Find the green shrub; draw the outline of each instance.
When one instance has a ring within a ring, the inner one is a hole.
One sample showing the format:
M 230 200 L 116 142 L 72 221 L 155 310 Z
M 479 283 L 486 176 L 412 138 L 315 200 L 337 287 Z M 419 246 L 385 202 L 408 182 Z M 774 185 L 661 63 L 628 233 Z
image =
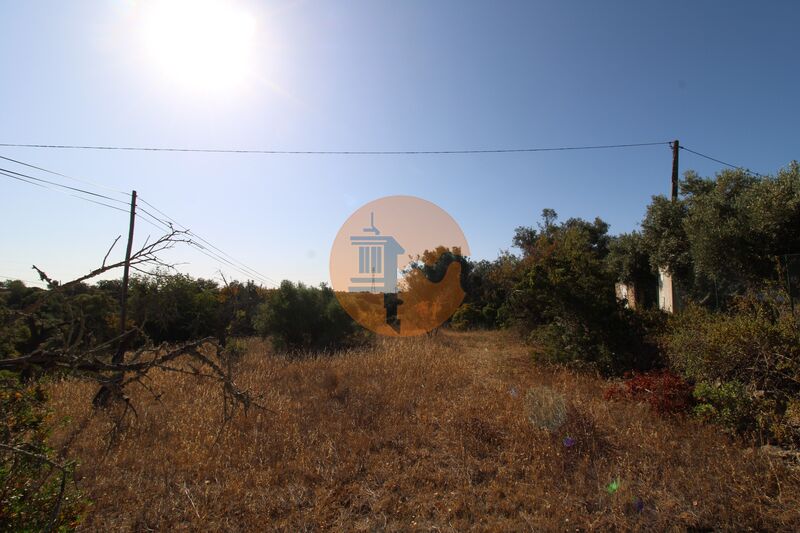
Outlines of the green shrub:
M 509 295 L 519 281 L 521 273 L 521 263 L 520 258 L 507 252 L 502 252 L 496 260 L 492 261 L 484 260 L 470 263 L 466 280 L 462 280 L 462 286 L 466 292 L 464 305 L 469 305 L 481 315 L 471 314 L 464 320 L 457 321 L 457 326 L 463 329 L 476 328 L 485 328 L 490 329 L 508 326 L 509 315 L 507 305 Z
M 57 461 L 47 445 L 48 430 L 44 422 L 48 413 L 45 406 L 47 399 L 46 393 L 40 384 L 22 384 L 15 374 L 0 371 L 0 531 L 65 531 L 71 529 L 77 524 L 86 505 L 74 488 L 72 481 L 72 466 L 68 464 L 63 473 L 49 463 Z
M 736 299 L 727 312 L 714 312 L 694 306 L 673 317 L 663 338 L 671 366 L 696 383 L 695 396 L 699 399 L 698 414 L 738 431 L 756 434 L 763 438 L 787 444 L 800 443 L 800 435 L 791 406 L 800 398 L 800 324 L 789 308 L 785 295 L 768 288 Z
M 338 302 L 332 289 L 323 284 L 319 288 L 307 286 L 301 283 L 295 284 L 289 281 L 284 281 L 279 288 L 269 293 L 265 302 L 258 307 L 254 319 L 254 326 L 257 333 L 264 337 L 270 337 L 276 350 L 293 351 L 314 351 L 336 349 L 356 342 L 359 328 Z
M 698 403 L 693 411 L 704 420 L 720 424 L 726 427 L 740 432 L 756 426 L 756 412 L 754 399 L 748 392 L 745 386 L 737 381 L 716 384 L 701 382 L 696 384 L 693 394 Z
M 486 304 L 481 310 L 481 312 L 483 323 L 486 327 L 493 327 L 498 324 L 498 319 L 500 315 L 499 311 L 495 306 L 491 304 Z
M 539 357 L 549 362 L 562 363 L 592 367 L 605 375 L 621 375 L 629 370 L 646 371 L 661 366 L 661 356 L 650 332 L 650 327 L 641 315 L 620 307 L 612 310 L 603 319 L 589 322 L 567 314 L 556 316 L 548 323 L 537 327 L 531 332 L 529 340 L 539 348 Z
M 628 370 L 646 370 L 658 365 L 660 361 L 655 345 L 648 340 L 650 316 L 635 313 L 618 302 L 614 290 L 615 275 L 604 264 L 608 251 L 607 224 L 598 218 L 592 223 L 577 219 L 571 219 L 561 224 L 555 224 L 556 214 L 545 210 L 539 232 L 529 227 L 518 229 L 516 240 L 525 252 L 521 278 L 509 303 L 517 325 L 530 332 L 529 337 L 540 349 L 540 355 L 547 360 L 562 363 L 567 362 L 588 363 L 605 374 L 621 374 Z
M 471 304 L 462 304 L 455 312 L 451 318 L 450 325 L 457 330 L 465 330 L 474 328 L 481 322 L 482 316 L 480 310 Z
M 165 342 L 181 342 L 208 336 L 221 337 L 228 323 L 223 320 L 217 283 L 211 280 L 195 279 L 183 274 L 167 275 L 163 274 L 152 278 L 140 277 L 132 277 L 130 291 L 130 316 L 133 322 L 140 326 L 149 339 L 156 343 Z
M 450 324 L 453 329 L 460 330 L 480 329 L 483 328 L 488 329 L 495 328 L 501 325 L 503 316 L 501 311 L 491 304 L 487 304 L 482 307 L 477 303 L 464 303 L 456 310 L 451 319 Z
M 573 363 L 577 362 L 598 364 L 605 367 L 611 360 L 611 351 L 587 328 L 578 321 L 565 317 L 556 317 L 549 323 L 536 327 L 529 336 L 529 340 L 540 349 L 538 355 L 546 361 L 556 363 Z

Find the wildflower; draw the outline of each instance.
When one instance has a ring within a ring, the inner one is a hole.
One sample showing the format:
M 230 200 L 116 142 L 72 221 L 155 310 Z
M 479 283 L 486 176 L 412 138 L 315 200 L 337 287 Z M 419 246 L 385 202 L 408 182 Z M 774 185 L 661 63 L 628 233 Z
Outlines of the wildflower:
M 568 436 L 563 440 L 564 447 L 570 448 L 574 445 L 576 441 L 572 438 Z

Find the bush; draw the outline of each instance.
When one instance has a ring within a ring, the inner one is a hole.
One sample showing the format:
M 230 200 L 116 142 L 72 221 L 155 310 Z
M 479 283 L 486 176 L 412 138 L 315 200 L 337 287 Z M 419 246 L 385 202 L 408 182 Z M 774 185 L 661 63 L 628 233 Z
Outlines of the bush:
M 549 362 L 591 367 L 605 375 L 621 375 L 631 370 L 644 371 L 663 366 L 662 356 L 657 345 L 658 334 L 666 317 L 660 311 L 636 312 L 617 305 L 609 308 L 605 316 L 598 315 L 592 320 L 565 313 L 555 316 L 550 323 L 535 327 L 528 339 L 538 347 L 540 357 Z
M 756 426 L 757 411 L 754 399 L 748 392 L 745 386 L 737 381 L 731 381 L 717 384 L 705 382 L 698 383 L 694 390 L 694 396 L 699 402 L 694 411 L 699 417 L 710 422 L 717 423 L 740 433 Z
M 698 384 L 694 394 L 699 399 L 698 413 L 737 431 L 757 434 L 761 437 L 787 444 L 800 444 L 800 431 L 791 407 L 800 397 L 800 324 L 789 308 L 786 296 L 779 291 L 768 288 L 735 299 L 730 311 L 716 313 L 694 306 L 672 318 L 663 339 L 671 366 Z
M 482 322 L 483 316 L 480 310 L 475 306 L 471 304 L 462 304 L 455 312 L 452 317 L 450 323 L 453 328 L 457 330 L 466 330 L 478 327 Z
M 160 275 L 154 278 L 132 277 L 130 291 L 130 315 L 133 322 L 140 326 L 149 339 L 156 343 L 165 342 L 181 342 L 209 336 L 221 337 L 227 325 L 222 315 L 218 287 L 215 281 L 201 279 L 194 279 L 187 275 L 177 274 L 173 275 Z
M 521 273 L 521 263 L 519 258 L 507 252 L 502 252 L 496 260 L 490 262 L 486 260 L 470 263 L 466 283 L 463 287 L 466 293 L 464 306 L 471 306 L 460 311 L 467 316 L 454 317 L 454 326 L 461 329 L 482 328 L 490 329 L 504 327 L 508 324 L 509 315 L 507 305 L 509 295 L 519 281 Z
M 607 224 L 598 219 L 591 223 L 578 219 L 571 219 L 562 224 L 555 225 L 555 213 L 546 211 L 543 215 L 544 221 L 538 232 L 530 228 L 517 229 L 517 239 L 525 252 L 523 273 L 510 302 L 517 324 L 531 332 L 529 339 L 538 345 L 547 361 L 588 363 L 605 374 L 620 374 L 630 369 L 645 370 L 659 364 L 658 352 L 648 338 L 650 317 L 632 312 L 617 301 L 614 289 L 615 276 L 604 264 L 608 251 Z
M 269 293 L 265 302 L 258 307 L 253 322 L 256 332 L 264 337 L 270 337 L 276 350 L 295 351 L 336 349 L 356 342 L 359 328 L 338 302 L 332 289 L 323 284 L 319 288 L 307 286 L 301 283 L 296 284 L 284 280 L 279 288 Z
M 16 375 L 6 372 L 0 372 L 0 458 L 0 531 L 62 531 L 75 527 L 86 505 L 74 489 L 71 466 L 63 474 L 63 499 L 62 494 L 62 473 L 47 462 L 55 460 L 52 452 L 46 445 L 48 431 L 45 425 L 47 395 L 40 384 L 22 384 Z
M 612 358 L 612 352 L 586 327 L 577 320 L 573 320 L 569 317 L 555 317 L 551 323 L 536 327 L 529 336 L 529 340 L 539 348 L 539 356 L 549 362 L 560 363 L 586 363 L 597 364 L 602 367 L 608 365 Z
M 795 160 L 775 175 L 757 178 L 743 169 L 726 169 L 709 180 L 689 170 L 680 184 L 681 194 L 676 201 L 660 196 L 654 197 L 642 222 L 642 242 L 644 251 L 649 255 L 653 266 L 668 267 L 684 294 L 709 306 L 726 307 L 733 296 L 741 294 L 775 275 L 775 257 L 800 248 L 800 166 Z
M 487 304 L 480 308 L 480 304 L 464 303 L 456 310 L 451 319 L 450 324 L 452 328 L 458 330 L 483 329 L 490 329 L 498 327 L 502 324 L 503 316 L 502 311 L 497 309 L 493 304 Z

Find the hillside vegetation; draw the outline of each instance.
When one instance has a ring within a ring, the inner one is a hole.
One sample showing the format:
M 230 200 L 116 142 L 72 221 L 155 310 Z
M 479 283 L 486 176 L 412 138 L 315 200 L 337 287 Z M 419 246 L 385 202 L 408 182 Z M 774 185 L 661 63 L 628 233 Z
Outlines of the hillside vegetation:
M 240 411 L 223 426 L 220 388 L 181 374 L 153 371 L 148 381 L 127 388 L 138 415 L 125 418 L 127 426 L 115 432 L 111 413 L 92 409 L 93 383 L 68 379 L 51 385 L 55 420 L 67 415 L 73 421 L 52 435 L 56 448 L 72 439 L 69 454 L 81 461 L 76 472 L 77 485 L 92 502 L 81 529 L 244 531 L 264 530 L 453 531 L 473 529 L 507 531 L 534 530 L 685 530 L 689 528 L 789 531 L 800 529 L 800 474 L 757 450 L 741 447 L 714 427 L 690 418 L 657 415 L 644 403 L 606 400 L 609 381 L 561 368 L 536 366 L 519 338 L 503 332 L 442 332 L 430 338 L 378 339 L 374 345 L 329 356 L 293 359 L 273 354 L 266 342 L 250 341 L 237 369 L 237 384 L 262 395 L 263 410 Z
M 676 199 L 654 196 L 638 231 L 613 236 L 603 219 L 560 218 L 553 209 L 544 209 L 537 225 L 517 227 L 511 241 L 519 253 L 502 252 L 496 259 L 475 261 L 441 245 L 416 257 L 403 273 L 423 286 L 441 281 L 456 266 L 465 299 L 438 335 L 389 340 L 360 327 L 341 300 L 349 295 L 286 280 L 274 289 L 222 278 L 222 283 L 165 270 L 157 254 L 188 238 L 175 229 L 132 254 L 138 273 L 130 282 L 126 313 L 120 312 L 121 280 L 88 281 L 121 265 L 106 265 L 79 279 L 61 283 L 37 268 L 46 291 L 11 279 L 0 286 L 0 530 L 123 529 L 253 530 L 268 526 L 292 531 L 321 528 L 345 530 L 476 529 L 645 529 L 799 530 L 797 463 L 800 435 L 800 164 L 794 161 L 773 176 L 755 177 L 743 170 L 725 170 L 708 179 L 687 171 Z M 667 272 L 676 286 L 674 315 L 660 311 L 657 278 Z M 420 314 L 440 310 L 401 291 L 405 304 Z M 617 283 L 626 283 L 628 298 L 617 298 Z

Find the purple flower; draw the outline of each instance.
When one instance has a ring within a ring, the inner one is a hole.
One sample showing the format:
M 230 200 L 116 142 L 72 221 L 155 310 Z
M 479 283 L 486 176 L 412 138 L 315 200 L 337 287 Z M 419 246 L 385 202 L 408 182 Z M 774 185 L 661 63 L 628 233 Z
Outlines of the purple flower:
M 575 443 L 576 441 L 572 438 L 568 436 L 563 441 L 564 446 L 568 448 L 572 447 Z
M 635 510 L 640 513 L 643 511 L 644 505 L 643 500 L 638 497 L 634 499 L 634 504 L 633 502 L 634 508 Z

